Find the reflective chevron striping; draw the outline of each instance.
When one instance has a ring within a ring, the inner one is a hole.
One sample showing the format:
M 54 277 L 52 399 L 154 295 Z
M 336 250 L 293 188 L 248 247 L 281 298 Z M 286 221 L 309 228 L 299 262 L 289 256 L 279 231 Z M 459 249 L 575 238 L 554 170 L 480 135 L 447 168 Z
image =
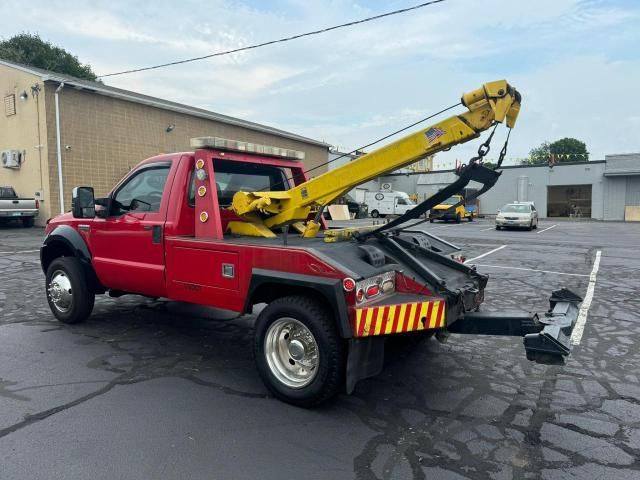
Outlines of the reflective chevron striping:
M 442 299 L 424 302 L 416 302 L 403 304 L 376 306 L 356 309 L 356 324 L 355 332 L 358 337 L 390 334 L 441 328 L 445 327 L 445 303 Z

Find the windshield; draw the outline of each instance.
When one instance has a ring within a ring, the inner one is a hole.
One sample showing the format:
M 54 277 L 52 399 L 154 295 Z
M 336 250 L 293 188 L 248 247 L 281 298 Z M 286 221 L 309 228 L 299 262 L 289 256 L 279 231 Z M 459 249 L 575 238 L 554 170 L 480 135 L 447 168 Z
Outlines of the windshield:
M 415 202 L 408 197 L 407 197 L 400 196 L 396 198 L 396 204 L 401 205 L 416 205 Z
M 454 197 L 451 197 L 446 200 L 442 202 L 441 203 L 441 204 L 446 205 L 454 205 L 458 203 L 459 201 L 460 200 Z
M 530 209 L 529 205 L 507 205 L 503 207 L 501 211 L 505 213 L 529 213 Z

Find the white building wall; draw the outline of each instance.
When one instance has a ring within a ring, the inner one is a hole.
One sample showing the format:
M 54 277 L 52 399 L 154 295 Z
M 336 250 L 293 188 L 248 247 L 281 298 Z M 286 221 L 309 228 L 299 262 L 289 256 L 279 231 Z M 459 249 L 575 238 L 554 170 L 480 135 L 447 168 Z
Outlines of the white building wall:
M 605 198 L 605 185 L 608 179 L 604 176 L 605 162 L 591 162 L 587 164 L 556 165 L 552 168 L 545 166 L 505 168 L 496 185 L 489 191 L 480 197 L 480 213 L 494 215 L 503 205 L 518 200 L 518 184 L 521 183 L 520 191 L 526 193 L 527 200 L 535 203 L 541 217 L 547 217 L 547 186 L 592 185 L 592 219 L 620 219 L 624 211 L 624 185 L 621 189 L 622 199 L 618 199 L 615 191 Z M 395 175 L 380 178 L 380 183 L 391 182 L 394 190 L 418 194 L 419 200 L 424 199 L 453 182 L 457 178 L 452 171 L 434 172 L 417 175 Z M 604 206 L 610 202 L 615 202 L 610 211 L 615 213 L 615 218 L 608 218 Z M 480 184 L 473 182 L 468 187 L 479 188 Z M 524 189 L 525 180 L 527 184 Z

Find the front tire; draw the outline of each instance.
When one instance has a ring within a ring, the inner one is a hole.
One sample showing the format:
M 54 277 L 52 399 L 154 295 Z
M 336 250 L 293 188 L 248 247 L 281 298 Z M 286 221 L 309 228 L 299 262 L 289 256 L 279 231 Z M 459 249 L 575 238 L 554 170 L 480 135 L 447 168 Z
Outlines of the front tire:
M 74 257 L 61 257 L 52 261 L 47 270 L 46 279 L 46 295 L 51 311 L 58 320 L 64 323 L 72 324 L 84 321 L 91 313 L 94 305 L 95 295 L 88 287 L 88 281 L 80 260 Z
M 461 218 L 460 214 L 456 214 L 456 217 L 455 222 L 459 224 L 460 222 L 461 224 Z
M 335 396 L 344 385 L 344 378 L 346 366 L 346 350 L 344 342 L 340 337 L 332 317 L 319 302 L 304 296 L 291 296 L 278 299 L 270 303 L 259 315 L 256 324 L 254 343 L 254 351 L 258 371 L 266 386 L 274 396 L 285 402 L 302 407 L 313 407 Z

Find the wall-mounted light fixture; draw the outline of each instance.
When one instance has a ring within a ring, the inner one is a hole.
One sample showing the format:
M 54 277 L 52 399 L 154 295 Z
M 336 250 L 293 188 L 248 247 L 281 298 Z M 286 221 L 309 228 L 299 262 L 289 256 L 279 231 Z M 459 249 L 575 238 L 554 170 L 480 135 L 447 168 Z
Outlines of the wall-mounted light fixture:
M 174 130 L 175 129 L 175 125 L 173 124 L 171 124 L 166 127 L 166 132 L 168 133 Z
M 28 99 L 28 95 L 26 91 L 24 91 L 20 94 L 19 98 L 24 101 L 26 101 Z

